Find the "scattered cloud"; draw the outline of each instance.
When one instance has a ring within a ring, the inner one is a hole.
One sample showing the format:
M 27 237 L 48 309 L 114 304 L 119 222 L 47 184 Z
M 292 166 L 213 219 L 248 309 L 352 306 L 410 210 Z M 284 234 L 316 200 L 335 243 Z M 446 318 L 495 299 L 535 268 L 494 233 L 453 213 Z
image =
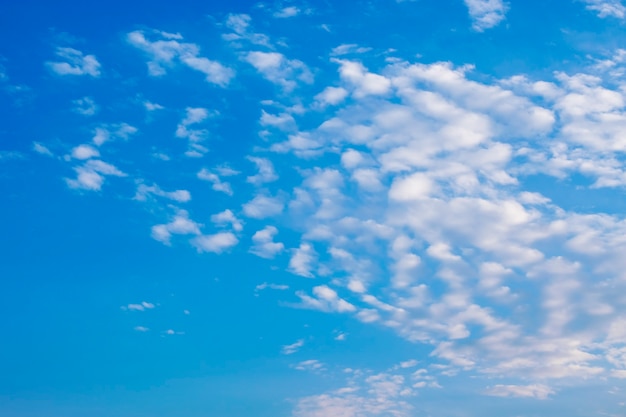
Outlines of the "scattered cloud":
M 155 308 L 155 305 L 151 303 L 144 301 L 138 304 L 128 304 L 127 306 L 123 306 L 122 308 L 123 310 L 136 311 L 143 311 L 150 310 Z
M 469 11 L 470 18 L 472 19 L 472 25 L 473 29 L 479 32 L 492 28 L 501 23 L 505 18 L 508 7 L 506 3 L 502 0 L 464 0 L 465 3 Z
M 66 178 L 66 183 L 70 188 L 94 191 L 99 191 L 104 183 L 107 176 L 124 177 L 127 175 L 119 170 L 119 169 L 112 165 L 97 159 L 88 159 L 83 165 L 73 168 L 77 176 L 75 179 L 70 179 Z M 90 157 L 89 152 L 83 153 L 80 150 L 76 156 L 85 157 Z
M 269 289 L 283 291 L 290 289 L 288 285 L 281 284 L 277 284 L 269 283 L 265 282 L 265 283 L 260 284 L 255 287 L 255 293 L 257 293 L 266 289 Z
M 251 183 L 258 186 L 267 183 L 273 182 L 278 180 L 278 176 L 275 172 L 274 167 L 272 163 L 269 159 L 256 157 L 248 157 L 248 160 L 254 163 L 257 167 L 258 173 L 252 176 L 247 177 L 247 182 Z
M 624 19 L 626 16 L 626 8 L 621 0 L 579 0 L 586 4 L 586 9 L 597 13 L 598 17 L 603 18 L 612 17 L 620 19 Z
M 303 276 L 311 279 L 314 276 L 312 270 L 317 258 L 317 254 L 311 244 L 304 242 L 297 248 L 292 250 L 292 255 L 289 264 L 289 271 L 297 275 Z
M 139 201 L 146 201 L 149 196 L 157 196 L 181 203 L 189 202 L 191 199 L 191 195 L 189 191 L 185 190 L 177 190 L 169 192 L 162 190 L 159 186 L 155 185 L 149 186 L 142 183 L 137 186 L 137 190 L 134 198 Z
M 206 235 L 202 235 L 192 240 L 193 247 L 194 245 L 199 252 L 207 252 L 219 254 L 230 249 L 238 244 L 239 241 L 235 235 L 231 232 L 221 232 L 216 234 Z
M 283 346 L 281 350 L 282 354 L 286 355 L 290 355 L 295 353 L 299 351 L 301 347 L 303 347 L 305 343 L 303 339 L 301 339 L 292 344 Z
M 202 73 L 206 76 L 206 81 L 216 85 L 224 87 L 228 84 L 235 74 L 233 70 L 216 61 L 200 56 L 200 49 L 197 44 L 180 42 L 183 38 L 180 34 L 170 34 L 163 32 L 154 31 L 149 34 L 143 31 L 132 31 L 127 36 L 127 40 L 133 46 L 143 51 L 147 54 L 150 60 L 147 64 L 148 68 L 148 73 L 153 76 L 161 76 L 165 75 L 168 69 L 174 67 L 175 63 L 180 63 L 192 69 Z M 151 42 L 148 37 L 157 38 Z
M 251 17 L 247 14 L 229 14 L 224 24 L 231 32 L 223 34 L 222 38 L 232 43 L 237 47 L 242 47 L 241 43 L 249 43 L 255 45 L 263 46 L 271 48 L 272 46 L 269 38 L 267 35 L 251 31 Z
M 72 150 L 71 156 L 76 159 L 81 160 L 85 160 L 101 156 L 98 150 L 89 145 L 79 145 Z
M 93 99 L 93 98 L 87 96 L 80 99 L 74 100 L 72 102 L 74 106 L 73 111 L 79 114 L 86 116 L 92 116 L 96 114 L 98 110 L 98 107 Z
M 317 310 L 327 312 L 345 313 L 354 312 L 358 309 L 354 305 L 339 297 L 336 291 L 325 285 L 321 285 L 313 288 L 313 298 L 303 292 L 298 292 L 297 294 L 301 301 L 300 307 L 304 308 Z
M 321 362 L 317 360 L 306 360 L 293 365 L 293 368 L 300 371 L 317 372 L 324 371 L 326 370 L 325 365 Z
M 211 216 L 211 221 L 215 224 L 221 226 L 226 225 L 230 225 L 234 231 L 239 232 L 243 231 L 243 225 L 242 221 L 237 218 L 231 210 L 227 209 L 217 214 Z
M 222 192 L 228 195 L 233 195 L 232 186 L 227 182 L 222 181 L 218 175 L 209 171 L 205 168 L 198 172 L 197 177 L 202 180 L 210 182 L 214 191 Z
M 282 53 L 275 52 L 252 51 L 247 53 L 244 59 L 269 81 L 280 86 L 286 92 L 290 92 L 296 88 L 299 83 L 311 84 L 313 81 L 313 74 L 305 64 L 299 60 L 291 60 L 286 58 Z
M 172 235 L 201 235 L 200 227 L 202 226 L 190 219 L 187 211 L 183 210 L 179 210 L 170 222 L 166 224 L 159 224 L 152 227 L 152 238 L 169 246 Z
M 189 149 L 186 153 L 187 156 L 192 157 L 200 157 L 209 150 L 201 144 L 201 143 L 208 138 L 209 131 L 205 129 L 199 129 L 191 126 L 199 124 L 203 122 L 213 115 L 205 108 L 195 108 L 187 107 L 185 116 L 178 125 L 176 131 L 176 137 L 188 139 L 189 143 Z
M 499 397 L 535 398 L 540 400 L 544 400 L 554 393 L 552 389 L 544 385 L 528 385 L 524 386 L 518 385 L 496 385 L 484 391 L 487 395 Z
M 280 198 L 259 194 L 250 201 L 243 205 L 243 212 L 248 217 L 258 219 L 262 219 L 279 215 L 283 210 L 284 204 Z
M 93 77 L 98 77 L 102 74 L 100 70 L 101 65 L 94 55 L 85 55 L 80 51 L 76 49 L 67 47 L 58 47 L 55 52 L 56 56 L 62 60 L 60 61 L 50 61 L 45 63 L 51 71 L 58 75 L 75 75 L 79 76 L 86 75 Z
M 296 16 L 301 12 L 299 8 L 295 6 L 289 6 L 281 9 L 273 13 L 273 16 L 277 18 L 288 18 Z
M 54 156 L 53 152 L 47 147 L 41 143 L 37 142 L 33 142 L 33 148 L 32 146 L 33 151 L 34 151 L 39 154 L 49 156 Z
M 252 237 L 253 245 L 250 249 L 250 252 L 262 258 L 271 259 L 284 250 L 284 244 L 280 242 L 273 242 L 274 237 L 278 232 L 277 228 L 273 226 L 266 226 L 265 228 L 256 232 Z

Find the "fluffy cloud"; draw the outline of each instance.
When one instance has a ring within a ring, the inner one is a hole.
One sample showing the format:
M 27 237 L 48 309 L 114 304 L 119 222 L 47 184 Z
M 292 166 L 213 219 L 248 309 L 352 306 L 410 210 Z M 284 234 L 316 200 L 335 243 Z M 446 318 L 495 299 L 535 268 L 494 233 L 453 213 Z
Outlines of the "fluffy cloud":
M 470 17 L 472 20 L 472 27 L 479 32 L 497 26 L 505 17 L 507 10 L 507 5 L 501 0 L 463 0 L 468 8 Z
M 282 87 L 285 92 L 289 92 L 296 88 L 299 83 L 304 83 L 309 84 L 313 82 L 313 75 L 306 65 L 301 61 L 287 59 L 282 53 L 275 52 L 252 51 L 247 53 L 244 59 L 269 81 Z
M 262 219 L 275 216 L 283 212 L 284 204 L 280 198 L 259 194 L 250 201 L 243 205 L 243 212 L 248 217 L 258 219 Z
M 96 191 L 100 190 L 107 176 L 124 177 L 127 175 L 119 170 L 119 169 L 112 165 L 97 159 L 89 159 L 86 163 L 73 169 L 78 176 L 74 179 L 66 179 L 66 183 L 70 188 Z M 79 152 L 78 156 L 88 156 Z
M 179 138 L 184 138 L 189 140 L 189 149 L 186 153 L 187 156 L 194 157 L 200 157 L 209 150 L 201 144 L 208 136 L 208 131 L 205 129 L 199 129 L 194 126 L 201 123 L 210 118 L 211 114 L 206 108 L 195 108 L 187 107 L 185 116 L 178 125 L 176 131 L 176 136 Z
M 89 145 L 79 145 L 73 149 L 71 154 L 74 159 L 84 160 L 101 156 L 98 150 Z
M 51 71 L 59 75 L 79 75 L 77 76 L 87 75 L 93 77 L 98 77 L 102 74 L 100 70 L 101 65 L 94 55 L 85 55 L 80 51 L 76 49 L 67 47 L 58 47 L 56 50 L 56 56 L 62 60 L 60 61 L 50 61 L 46 63 Z
M 523 377 L 544 381 L 618 374 L 624 368 L 618 342 L 608 341 L 598 347 L 617 318 L 615 295 L 603 289 L 610 282 L 624 284 L 614 275 L 622 246 L 613 236 L 624 227 L 620 216 L 576 214 L 555 205 L 548 196 L 524 190 L 525 175 L 541 172 L 561 179 L 574 171 L 598 180 L 595 186 L 616 186 L 623 177 L 612 152 L 621 152 L 623 141 L 609 121 L 620 124 L 623 101 L 621 91 L 604 85 L 602 76 L 556 74 L 555 80 L 536 82 L 513 79 L 482 83 L 468 79 L 471 67 L 455 67 L 448 63 L 421 64 L 391 63 L 375 78 L 361 63 L 339 61 L 339 79 L 356 100 L 331 113 L 319 127 L 289 134 L 288 139 L 271 149 L 278 153 L 288 152 L 315 168 L 299 170 L 304 180 L 294 188 L 288 210 L 306 239 L 292 254 L 287 269 L 296 274 L 325 281 L 311 291 L 298 291 L 299 307 L 352 315 L 360 321 L 390 327 L 412 342 L 433 344 L 432 357 L 451 374 L 458 372 L 482 372 L 494 377 Z M 487 390 L 490 395 L 548 396 L 552 389 L 542 385 L 498 385 Z M 519 322 L 514 309 L 522 304 L 533 311 L 533 327 Z M 624 62 L 619 53 L 603 66 L 614 73 Z M 340 156 L 337 165 L 325 163 L 326 154 Z M 346 191 L 351 181 L 358 185 L 358 193 Z M 543 106 L 532 97 L 543 95 Z
M 309 278 L 313 277 L 312 269 L 317 259 L 317 254 L 311 244 L 303 242 L 300 246 L 292 251 L 292 256 L 289 262 L 289 269 L 292 273 Z
M 243 231 L 243 225 L 242 221 L 237 218 L 231 210 L 227 209 L 217 214 L 211 216 L 211 221 L 215 224 L 221 226 L 226 225 L 230 225 L 234 231 L 239 232 Z
M 273 239 L 278 232 L 277 228 L 273 226 L 266 226 L 265 228 L 256 232 L 252 237 L 253 245 L 250 249 L 250 252 L 260 257 L 268 259 L 274 258 L 276 255 L 284 250 L 284 244 L 280 242 L 274 242 Z
M 168 245 L 170 244 L 171 235 L 200 235 L 201 233 L 200 229 L 201 225 L 190 219 L 187 211 L 180 209 L 169 223 L 156 225 L 152 227 L 152 237 L 156 240 Z
M 222 232 L 214 234 L 198 236 L 197 238 L 193 239 L 192 244 L 196 247 L 199 252 L 221 253 L 237 245 L 239 241 L 233 233 L 229 232 Z
M 275 172 L 274 167 L 272 163 L 269 159 L 256 157 L 249 157 L 247 158 L 257 166 L 258 173 L 252 176 L 247 177 L 247 182 L 251 183 L 255 185 L 260 185 L 278 180 L 278 176 Z
M 234 76 L 234 71 L 218 62 L 204 57 L 200 56 L 200 49 L 196 44 L 180 42 L 183 39 L 181 35 L 155 31 L 151 34 L 158 40 L 150 41 L 144 31 L 134 31 L 127 35 L 128 42 L 133 46 L 143 51 L 149 56 L 150 60 L 147 65 L 149 74 L 153 76 L 161 76 L 167 73 L 167 68 L 173 67 L 175 63 L 180 63 L 205 75 L 208 82 L 221 86 L 226 86 Z
M 198 172 L 197 177 L 202 180 L 210 182 L 212 185 L 212 189 L 219 192 L 222 192 L 228 195 L 233 195 L 232 187 L 229 182 L 222 181 L 220 177 L 216 174 L 210 171 L 205 168 Z

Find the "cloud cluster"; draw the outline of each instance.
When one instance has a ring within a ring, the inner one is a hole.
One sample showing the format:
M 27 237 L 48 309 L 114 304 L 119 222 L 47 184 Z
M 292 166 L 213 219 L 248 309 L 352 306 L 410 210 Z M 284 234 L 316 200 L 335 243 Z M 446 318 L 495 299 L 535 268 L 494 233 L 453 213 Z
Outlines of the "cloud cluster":
M 150 59 L 147 64 L 149 74 L 153 76 L 161 76 L 167 73 L 168 68 L 173 68 L 176 63 L 180 63 L 205 75 L 206 81 L 219 86 L 226 86 L 234 76 L 234 71 L 218 62 L 207 58 L 200 55 L 200 48 L 195 44 L 182 42 L 182 35 L 158 31 L 147 33 L 143 31 L 132 31 L 127 36 L 128 43 L 133 46 L 145 52 Z M 153 37 L 155 40 L 148 39 Z

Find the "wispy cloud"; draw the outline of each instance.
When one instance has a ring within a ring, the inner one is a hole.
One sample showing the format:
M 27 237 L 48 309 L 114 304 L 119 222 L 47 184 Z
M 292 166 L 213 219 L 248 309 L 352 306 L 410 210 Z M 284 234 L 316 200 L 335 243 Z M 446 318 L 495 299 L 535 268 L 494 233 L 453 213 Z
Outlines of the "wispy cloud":
M 56 50 L 56 56 L 62 61 L 50 61 L 45 63 L 51 71 L 59 75 L 74 75 L 78 76 L 87 75 L 93 77 L 99 77 L 101 74 L 101 65 L 94 55 L 85 55 L 80 51 L 76 49 L 68 47 L 58 47 Z
M 621 0 L 579 0 L 586 4 L 586 9 L 597 13 L 598 17 L 603 18 L 612 17 L 620 19 L 624 19 L 626 16 L 626 8 L 623 4 Z
M 180 63 L 192 69 L 202 73 L 206 76 L 206 81 L 219 86 L 226 86 L 235 75 L 233 70 L 216 61 L 200 56 L 200 49 L 198 45 L 191 43 L 180 42 L 184 38 L 179 34 L 172 34 L 155 31 L 148 33 L 141 31 L 136 31 L 128 33 L 127 38 L 128 42 L 133 46 L 143 51 L 149 56 L 150 60 L 147 65 L 149 74 L 153 76 L 161 76 L 167 74 L 167 69 L 173 67 L 176 63 Z M 156 40 L 148 40 L 149 37 L 156 38 Z

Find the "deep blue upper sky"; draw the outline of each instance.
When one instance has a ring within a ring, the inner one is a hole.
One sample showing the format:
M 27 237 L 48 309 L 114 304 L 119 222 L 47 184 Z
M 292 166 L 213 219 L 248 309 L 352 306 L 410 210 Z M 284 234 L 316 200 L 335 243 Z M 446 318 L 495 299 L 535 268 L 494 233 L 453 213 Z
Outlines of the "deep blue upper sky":
M 528 1 L 483 0 L 315 2 L 105 2 L 105 3 L 24 1 L 0 5 L 0 213 L 4 219 L 0 231 L 0 416 L 326 417 L 621 416 L 626 412 L 626 313 L 624 167 L 626 144 L 626 9 L 620 0 Z

